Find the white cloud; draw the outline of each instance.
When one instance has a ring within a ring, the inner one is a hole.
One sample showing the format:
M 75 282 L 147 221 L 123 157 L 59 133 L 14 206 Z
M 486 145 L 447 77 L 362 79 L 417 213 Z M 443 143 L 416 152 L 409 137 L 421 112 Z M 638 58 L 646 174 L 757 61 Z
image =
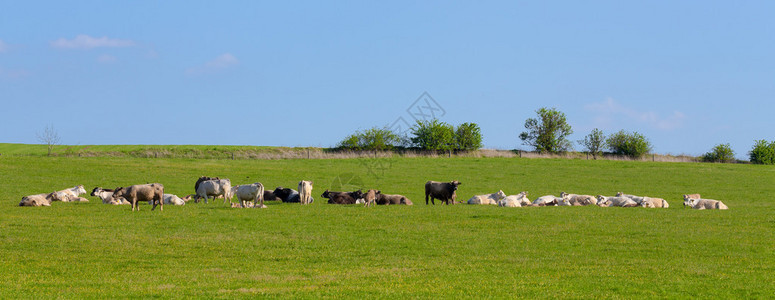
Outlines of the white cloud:
M 185 72 L 190 75 L 194 75 L 228 68 L 239 64 L 239 61 L 236 57 L 229 53 L 225 53 L 208 62 L 201 66 L 189 68 Z
M 112 63 L 117 61 L 117 58 L 114 56 L 106 54 L 104 54 L 97 57 L 97 61 L 100 63 Z
M 131 40 L 114 39 L 106 37 L 97 38 L 81 34 L 70 40 L 63 38 L 61 38 L 51 42 L 50 45 L 55 48 L 66 49 L 89 49 L 101 47 L 130 47 L 135 46 L 135 42 Z
M 623 124 L 636 123 L 644 124 L 662 130 L 672 130 L 681 127 L 686 116 L 681 111 L 673 111 L 673 113 L 665 117 L 661 116 L 655 112 L 651 111 L 642 112 L 622 105 L 611 98 L 609 98 L 602 102 L 587 104 L 585 109 L 594 113 L 593 118 L 597 126 L 602 127 L 608 127 L 611 129 L 621 129 Z
M 5 52 L 8 50 L 9 46 L 2 40 L 0 40 L 0 53 Z

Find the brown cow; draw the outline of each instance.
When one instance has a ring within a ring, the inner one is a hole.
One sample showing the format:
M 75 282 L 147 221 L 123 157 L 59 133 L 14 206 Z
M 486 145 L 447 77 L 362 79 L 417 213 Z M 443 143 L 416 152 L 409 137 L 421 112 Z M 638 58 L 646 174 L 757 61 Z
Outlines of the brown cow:
M 158 204 L 163 212 L 163 202 L 164 186 L 159 183 L 151 183 L 153 184 L 133 185 L 125 188 L 123 187 L 116 188 L 113 194 L 113 199 L 118 200 L 122 197 L 129 201 L 132 206 L 132 212 L 136 209 L 139 211 L 138 203 L 141 201 L 153 201 L 153 205 L 152 209 L 153 211 Z
M 434 199 L 438 199 L 445 203 L 449 205 L 450 199 L 454 205 L 456 198 L 456 191 L 458 187 L 461 183 L 456 180 L 449 182 L 444 182 L 428 181 L 425 185 L 425 194 L 426 206 L 430 196 L 431 203 L 435 205 Z
M 412 201 L 411 201 L 406 197 L 402 195 L 392 194 L 388 194 L 378 193 L 376 200 L 377 205 L 413 205 Z
M 377 196 L 381 194 L 381 191 L 372 189 L 370 189 L 364 194 L 363 198 L 365 201 L 365 206 L 371 206 L 371 205 L 376 203 Z

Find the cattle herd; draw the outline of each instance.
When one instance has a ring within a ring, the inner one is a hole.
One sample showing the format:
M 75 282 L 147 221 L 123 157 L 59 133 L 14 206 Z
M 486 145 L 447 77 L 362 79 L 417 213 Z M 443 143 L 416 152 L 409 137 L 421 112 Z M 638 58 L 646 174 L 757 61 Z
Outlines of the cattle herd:
M 192 199 L 196 203 L 203 199 L 206 204 L 211 199 L 222 198 L 235 208 L 266 208 L 263 201 L 278 201 L 305 204 L 311 204 L 315 200 L 312 196 L 313 182 L 304 180 L 299 182 L 298 191 L 290 188 L 277 187 L 273 190 L 266 190 L 261 182 L 232 186 L 230 180 L 213 177 L 202 176 L 194 184 L 194 193 L 181 198 L 173 194 L 165 194 L 163 184 L 153 183 L 106 189 L 95 187 L 90 195 L 100 198 L 104 204 L 120 205 L 129 203 L 133 210 L 139 210 L 138 203 L 147 201 L 153 211 L 158 205 L 162 211 L 164 204 L 184 205 Z M 562 192 L 559 197 L 552 195 L 542 196 L 533 201 L 528 200 L 528 192 L 524 191 L 516 195 L 507 195 L 500 189 L 497 193 L 472 196 L 466 203 L 471 204 L 486 204 L 507 207 L 576 206 L 596 205 L 602 207 L 626 207 L 669 208 L 668 202 L 661 198 L 625 194 L 620 192 L 613 196 L 571 194 Z M 361 190 L 350 192 L 330 191 L 326 189 L 321 196 L 331 204 L 398 205 L 413 205 L 412 201 L 403 195 L 383 193 L 379 190 L 369 189 L 365 193 Z M 52 201 L 72 202 L 89 200 L 79 195 L 87 193 L 82 184 L 68 189 L 23 197 L 18 206 L 50 206 Z M 450 182 L 429 181 L 425 183 L 425 197 L 426 205 L 435 203 L 436 198 L 447 205 L 456 203 L 456 193 L 461 182 L 455 180 Z M 685 194 L 684 205 L 695 209 L 729 209 L 724 203 L 718 200 L 704 199 L 698 194 Z M 234 197 L 240 202 L 231 202 Z

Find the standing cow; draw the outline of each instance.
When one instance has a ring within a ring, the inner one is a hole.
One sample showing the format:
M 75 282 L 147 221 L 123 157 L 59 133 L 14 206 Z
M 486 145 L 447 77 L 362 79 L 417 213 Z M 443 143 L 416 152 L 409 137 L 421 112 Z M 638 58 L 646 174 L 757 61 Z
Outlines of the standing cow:
M 153 205 L 152 209 L 153 211 L 158 204 L 163 212 L 163 204 L 164 186 L 159 183 L 151 183 L 153 184 L 133 185 L 125 188 L 123 187 L 116 188 L 112 196 L 115 201 L 120 201 L 121 197 L 129 201 L 132 206 L 132 211 L 139 210 L 138 203 L 141 201 L 152 201 Z
M 310 204 L 311 202 L 310 200 L 312 196 L 313 182 L 311 181 L 307 181 L 303 180 L 299 182 L 298 187 L 300 199 L 300 203 L 303 205 Z
M 240 185 L 232 187 L 232 194 L 235 195 L 240 202 L 240 207 L 248 207 L 246 201 L 253 201 L 252 207 L 266 208 L 267 207 L 263 204 L 264 200 L 264 188 L 263 184 L 259 183 L 252 183 L 254 184 Z
M 230 204 L 233 196 L 231 192 L 231 184 L 229 179 L 213 179 L 211 180 L 205 180 L 200 182 L 197 188 L 196 194 L 196 198 L 195 202 L 198 202 L 198 198 L 204 198 L 206 204 L 208 203 L 208 199 L 211 195 L 214 201 L 217 196 L 224 196 L 224 204 L 228 200 Z
M 434 199 L 438 199 L 447 204 L 448 206 L 450 200 L 452 200 L 453 205 L 456 199 L 456 191 L 461 183 L 456 180 L 449 182 L 442 182 L 430 181 L 426 182 L 425 187 L 425 195 L 426 205 L 428 205 L 428 201 L 430 196 L 431 203 L 435 205 Z

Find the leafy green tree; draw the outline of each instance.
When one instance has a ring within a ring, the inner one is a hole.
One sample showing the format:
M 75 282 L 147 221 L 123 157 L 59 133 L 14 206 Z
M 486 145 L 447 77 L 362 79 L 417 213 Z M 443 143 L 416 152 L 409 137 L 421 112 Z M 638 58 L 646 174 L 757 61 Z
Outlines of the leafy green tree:
M 359 131 L 347 137 L 337 145 L 340 149 L 358 150 L 391 150 L 397 145 L 401 143 L 401 138 L 390 130 L 386 128 L 373 127 L 364 131 Z
M 761 164 L 770 165 L 775 164 L 775 141 L 771 142 L 767 142 L 766 140 L 757 140 L 751 151 L 749 152 L 749 156 L 751 163 L 757 164 Z
M 456 128 L 455 135 L 456 149 L 461 150 L 469 151 L 476 150 L 482 147 L 482 138 L 481 131 L 479 127 L 476 123 L 463 123 Z
M 734 153 L 729 143 L 725 144 L 719 144 L 714 147 L 710 152 L 706 153 L 702 156 L 702 161 L 707 162 L 715 162 L 726 163 L 735 162 Z
M 629 156 L 639 158 L 650 152 L 652 148 L 650 143 L 646 137 L 636 132 L 630 133 L 622 130 L 608 137 L 606 144 L 610 151 L 616 154 Z
M 419 120 L 411 130 L 413 137 L 411 138 L 412 144 L 416 147 L 426 150 L 433 150 L 437 151 L 453 149 L 455 141 L 454 136 L 455 132 L 453 126 L 435 119 L 429 121 Z
M 585 147 L 586 151 L 592 155 L 593 159 L 597 159 L 597 157 L 602 155 L 602 151 L 605 145 L 606 138 L 604 133 L 600 129 L 594 128 L 591 133 L 586 136 L 583 140 L 579 140 L 578 143 Z
M 544 152 L 555 153 L 568 151 L 572 149 L 572 144 L 566 137 L 574 132 L 571 127 L 567 122 L 565 114 L 555 109 L 540 108 L 536 111 L 538 118 L 530 118 L 525 121 L 525 127 L 527 131 L 520 134 L 520 138 L 524 144 L 534 147 L 537 152 Z

